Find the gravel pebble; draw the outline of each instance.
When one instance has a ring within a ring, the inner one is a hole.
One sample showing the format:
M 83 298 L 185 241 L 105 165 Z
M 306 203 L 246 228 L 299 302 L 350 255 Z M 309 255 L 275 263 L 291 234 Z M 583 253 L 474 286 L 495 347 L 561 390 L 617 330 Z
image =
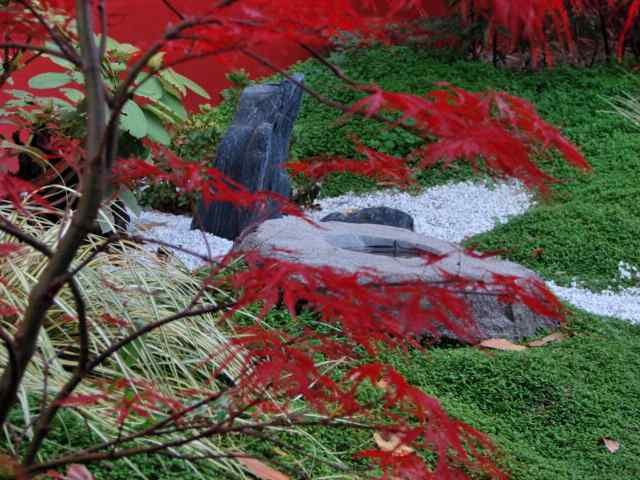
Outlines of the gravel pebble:
M 556 296 L 578 308 L 596 315 L 607 316 L 629 321 L 636 324 L 640 324 L 640 288 L 629 288 L 616 292 L 611 291 L 593 292 L 587 289 L 575 286 L 567 287 L 562 287 L 557 285 L 552 281 L 548 281 L 547 285 Z
M 500 183 L 490 187 L 480 183 L 460 182 L 430 188 L 417 195 L 392 190 L 376 192 L 360 196 L 351 195 L 322 199 L 318 202 L 322 210 L 311 212 L 311 216 L 318 220 L 327 214 L 338 211 L 380 206 L 385 206 L 402 210 L 413 217 L 415 232 L 451 242 L 459 242 L 467 237 L 493 229 L 496 225 L 507 221 L 509 217 L 522 214 L 533 205 L 532 195 L 516 183 Z

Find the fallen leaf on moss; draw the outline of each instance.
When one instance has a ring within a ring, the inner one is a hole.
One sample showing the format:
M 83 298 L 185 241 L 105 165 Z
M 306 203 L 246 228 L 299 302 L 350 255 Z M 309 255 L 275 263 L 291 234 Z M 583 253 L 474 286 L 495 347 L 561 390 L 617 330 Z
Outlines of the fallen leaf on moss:
M 384 390 L 385 391 L 387 391 L 389 387 L 389 383 L 386 380 L 382 379 L 381 380 L 377 382 L 376 386 Z
M 383 438 L 382 434 L 377 432 L 372 435 L 376 444 L 382 451 L 387 452 L 393 452 L 393 455 L 402 456 L 407 455 L 414 452 L 414 449 L 407 445 L 401 444 L 401 440 L 398 436 L 393 434 L 389 435 L 388 439 Z
M 8 455 L 4 454 L 0 454 L 0 478 L 11 478 L 17 476 L 17 472 L 19 464 L 16 459 Z
M 601 440 L 605 447 L 610 453 L 614 453 L 620 448 L 620 444 L 616 441 L 602 436 Z
M 560 332 L 556 332 L 549 335 L 539 340 L 532 341 L 527 344 L 530 347 L 542 347 L 550 343 L 555 342 L 561 341 L 566 339 L 566 335 Z
M 480 347 L 499 350 L 504 351 L 522 351 L 527 349 L 527 347 L 523 345 L 518 345 L 506 339 L 488 339 L 483 341 L 478 344 Z
M 290 478 L 256 459 L 244 456 L 242 457 L 237 457 L 236 460 L 242 465 L 254 476 L 261 480 L 290 480 Z M 239 455 L 245 455 L 240 452 L 235 452 Z

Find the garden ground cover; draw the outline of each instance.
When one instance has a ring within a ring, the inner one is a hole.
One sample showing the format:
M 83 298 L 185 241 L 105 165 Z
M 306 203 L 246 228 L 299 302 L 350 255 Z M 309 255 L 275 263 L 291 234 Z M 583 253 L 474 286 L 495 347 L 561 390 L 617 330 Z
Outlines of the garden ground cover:
M 386 352 L 385 357 L 414 384 L 440 399 L 452 415 L 489 434 L 499 446 L 497 461 L 516 479 L 623 479 L 640 477 L 640 420 L 636 417 L 640 398 L 640 327 L 575 311 L 565 330 L 573 335 L 561 342 L 522 352 L 484 352 L 474 348 L 449 345 L 430 349 L 429 354 Z M 627 121 L 608 113 L 607 97 L 629 91 L 640 91 L 638 84 L 620 69 L 608 65 L 580 71 L 562 67 L 534 74 L 495 70 L 492 66 L 442 58 L 405 47 L 337 55 L 332 58 L 346 73 L 360 82 L 373 81 L 390 90 L 423 93 L 431 81 L 446 80 L 469 90 L 500 89 L 533 101 L 544 119 L 556 125 L 580 147 L 594 169 L 594 174 L 579 175 L 554 160 L 547 162 L 548 170 L 566 182 L 553 187 L 553 197 L 497 229 L 469 240 L 484 249 L 507 249 L 505 256 L 538 271 L 545 279 L 566 285 L 574 278 L 594 289 L 610 286 L 616 279 L 619 260 L 640 266 L 640 210 L 637 206 L 640 170 L 640 136 Z M 301 158 L 318 154 L 352 154 L 350 143 L 342 134 L 356 132 L 365 144 L 393 154 L 406 154 L 418 141 L 406 133 L 389 132 L 369 121 L 354 120 L 336 129 L 331 126 L 339 115 L 307 98 L 297 124 L 293 155 Z M 373 444 L 370 434 L 317 429 L 313 439 L 282 435 L 312 451 L 320 445 L 349 457 L 350 453 Z M 356 98 L 319 65 L 307 61 L 295 68 L 306 72 L 307 84 L 334 98 L 349 102 Z M 149 478 L 198 478 L 186 465 L 172 460 L 168 474 L 161 471 L 157 460 L 140 459 L 135 462 Z M 329 196 L 374 188 L 370 182 L 356 177 L 341 175 L 323 183 L 322 192 Z M 470 177 L 469 168 L 455 168 L 444 172 L 433 170 L 419 175 L 420 184 L 427 186 Z M 96 478 L 123 479 L 132 476 L 126 466 L 117 462 L 109 467 L 96 469 Z M 290 329 L 301 328 L 282 311 L 273 311 L 267 321 Z M 328 467 L 306 463 L 313 478 L 337 478 Z M 611 454 L 599 443 L 602 437 L 611 438 L 621 443 L 620 451 Z M 246 443 L 245 451 L 269 454 L 266 444 Z M 230 105 L 222 106 L 220 116 L 229 118 Z M 298 458 L 277 458 L 295 466 Z M 303 321 L 312 323 L 312 316 L 303 316 Z
M 617 66 L 601 66 L 584 70 L 562 67 L 537 73 L 496 70 L 490 65 L 450 59 L 405 47 L 335 55 L 331 58 L 355 81 L 379 83 L 384 89 L 424 94 L 432 81 L 447 81 L 471 91 L 497 89 L 531 100 L 545 120 L 559 127 L 569 139 L 579 146 L 593 168 L 593 174 L 580 174 L 566 167 L 556 157 L 544 163 L 546 169 L 563 182 L 552 187 L 553 197 L 492 231 L 469 239 L 467 243 L 486 250 L 505 249 L 505 256 L 537 271 L 546 279 L 565 286 L 574 280 L 595 290 L 626 283 L 618 278 L 618 261 L 640 266 L 640 209 L 636 208 L 640 185 L 640 134 L 628 121 L 611 113 L 610 99 L 625 92 L 640 92 L 638 81 Z M 639 422 L 631 420 L 640 400 L 640 383 L 637 379 L 640 328 L 619 321 L 607 320 L 575 311 L 567 328 L 577 334 L 562 343 L 524 352 L 487 354 L 472 348 L 434 348 L 428 356 L 415 352 L 408 358 L 390 353 L 387 359 L 412 381 L 440 399 L 453 415 L 490 434 L 501 447 L 502 462 L 515 479 L 568 478 L 634 478 L 640 473 L 634 459 L 640 438 Z M 356 118 L 336 129 L 333 125 L 340 115 L 307 97 L 297 123 L 293 154 L 300 159 L 320 154 L 354 154 L 348 135 L 355 134 L 368 146 L 401 156 L 419 143 L 407 133 L 386 130 L 373 122 Z M 306 74 L 306 83 L 326 96 L 350 103 L 358 98 L 320 65 L 309 61 L 295 67 Z M 323 196 L 335 196 L 351 191 L 367 191 L 376 187 L 366 179 L 338 174 L 322 185 Z M 465 165 L 447 170 L 428 170 L 417 176 L 421 185 L 428 186 L 469 178 L 473 173 Z M 338 450 L 357 450 L 355 438 L 328 432 L 321 435 Z M 625 447 L 611 455 L 600 445 L 600 437 L 618 438 Z

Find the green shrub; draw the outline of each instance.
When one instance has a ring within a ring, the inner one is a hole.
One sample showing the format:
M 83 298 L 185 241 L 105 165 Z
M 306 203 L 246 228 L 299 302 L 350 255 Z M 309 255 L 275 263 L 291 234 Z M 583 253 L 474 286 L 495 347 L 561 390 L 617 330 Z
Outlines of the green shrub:
M 215 107 L 206 104 L 201 106 L 199 112 L 190 115 L 185 121 L 180 124 L 171 144 L 171 149 L 181 158 L 186 161 L 213 164 L 215 150 L 229 122 L 225 116 Z M 138 201 L 142 206 L 159 210 L 164 212 L 177 214 L 182 213 L 191 214 L 195 200 L 195 195 L 177 191 L 174 186 L 166 182 L 160 182 L 149 185 L 137 192 Z

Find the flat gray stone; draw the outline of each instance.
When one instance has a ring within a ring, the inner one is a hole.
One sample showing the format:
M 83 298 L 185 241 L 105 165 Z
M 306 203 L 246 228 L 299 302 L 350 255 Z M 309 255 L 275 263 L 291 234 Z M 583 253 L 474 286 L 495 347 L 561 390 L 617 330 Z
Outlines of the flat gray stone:
M 491 282 L 493 274 L 519 277 L 522 286 L 529 280 L 541 280 L 535 273 L 516 263 L 495 258 L 477 258 L 466 253 L 456 244 L 417 234 L 401 228 L 369 224 L 354 224 L 339 222 L 327 222 L 314 226 L 297 217 L 284 217 L 263 222 L 252 231 L 246 232 L 233 247 L 236 252 L 257 251 L 265 257 L 286 260 L 314 267 L 330 267 L 350 273 L 366 270 L 372 271 L 387 284 L 400 284 L 417 281 L 434 282 L 443 280 L 442 271 L 461 276 L 469 280 Z M 525 305 L 500 303 L 494 293 L 486 291 L 463 293 L 466 300 L 471 304 L 474 318 L 478 326 L 478 338 L 507 338 L 515 340 L 534 335 L 542 327 L 558 327 L 557 321 L 535 314 Z M 435 255 L 449 254 L 442 259 L 428 265 L 416 253 L 425 251 Z M 443 337 L 456 338 L 452 332 L 442 329 Z
M 414 220 L 410 215 L 400 210 L 384 206 L 369 207 L 346 212 L 334 212 L 327 215 L 321 219 L 321 222 L 327 222 L 331 221 L 338 222 L 368 224 L 375 224 L 391 226 L 406 229 L 412 231 L 414 230 Z

